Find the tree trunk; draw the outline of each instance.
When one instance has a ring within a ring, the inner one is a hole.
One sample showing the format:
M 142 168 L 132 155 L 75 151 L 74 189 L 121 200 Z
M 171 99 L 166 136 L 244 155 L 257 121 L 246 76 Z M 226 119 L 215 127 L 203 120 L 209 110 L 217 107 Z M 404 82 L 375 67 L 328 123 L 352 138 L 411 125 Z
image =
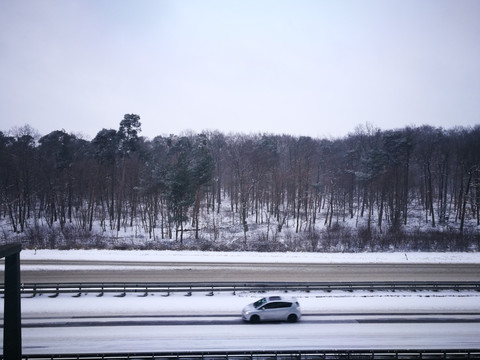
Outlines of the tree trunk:
M 463 203 L 462 207 L 461 216 L 460 233 L 463 233 L 464 227 L 465 217 L 466 211 L 466 207 L 468 196 L 469 191 L 472 177 L 473 172 L 471 171 L 469 171 L 469 175 L 464 196 L 463 197 Z

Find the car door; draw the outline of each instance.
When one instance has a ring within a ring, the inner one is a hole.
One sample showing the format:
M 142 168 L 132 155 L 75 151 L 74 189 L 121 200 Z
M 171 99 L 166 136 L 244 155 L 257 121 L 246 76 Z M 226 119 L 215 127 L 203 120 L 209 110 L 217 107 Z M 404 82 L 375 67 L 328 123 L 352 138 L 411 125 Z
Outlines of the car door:
M 277 316 L 278 314 L 279 319 L 286 320 L 291 311 L 292 303 L 290 302 L 279 302 L 277 306 L 278 307 L 278 311 Z
M 266 304 L 262 307 L 261 318 L 264 320 L 278 320 L 282 318 L 282 317 L 281 313 L 285 310 L 279 307 L 280 303 L 278 302 L 271 302 Z

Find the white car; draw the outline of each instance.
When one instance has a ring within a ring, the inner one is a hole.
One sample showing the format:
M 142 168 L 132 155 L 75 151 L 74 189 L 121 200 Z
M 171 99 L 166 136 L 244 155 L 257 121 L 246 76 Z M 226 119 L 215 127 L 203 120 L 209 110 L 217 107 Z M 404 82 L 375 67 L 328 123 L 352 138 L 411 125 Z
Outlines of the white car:
M 257 301 L 246 306 L 242 311 L 242 316 L 243 320 L 253 323 L 257 323 L 261 321 L 280 321 L 297 322 L 301 317 L 301 312 L 299 302 L 294 298 L 287 298 L 279 296 L 272 296 L 268 297 L 265 297 Z

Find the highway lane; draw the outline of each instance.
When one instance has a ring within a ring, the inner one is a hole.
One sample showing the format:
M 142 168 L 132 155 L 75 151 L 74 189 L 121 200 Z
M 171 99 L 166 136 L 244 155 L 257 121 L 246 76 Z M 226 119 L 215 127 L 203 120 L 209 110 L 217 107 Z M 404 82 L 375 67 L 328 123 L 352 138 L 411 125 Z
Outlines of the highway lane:
M 79 323 L 74 326 L 59 326 L 29 327 L 23 328 L 23 354 L 47 353 L 169 351 L 262 350 L 325 349 L 365 349 L 420 348 L 439 349 L 450 348 L 455 349 L 480 347 L 480 324 L 478 320 L 471 322 L 430 318 L 430 320 L 393 322 L 389 319 L 374 321 L 360 321 L 356 319 L 323 320 L 305 319 L 296 324 L 280 323 L 245 324 L 237 320 L 226 320 L 233 323 L 220 323 L 215 318 L 185 324 L 181 323 L 132 323 L 126 326 L 116 323 L 111 326 L 107 322 L 93 326 L 87 322 L 83 325 Z
M 214 262 L 210 263 L 190 262 L 122 262 L 82 261 L 22 260 L 21 282 L 113 282 L 117 281 L 140 282 L 204 282 L 233 281 L 239 282 L 248 281 L 268 281 L 311 282 L 330 281 L 334 282 L 349 281 L 480 281 L 480 264 L 343 264 L 279 263 L 224 263 Z M 0 276 L 3 276 L 3 267 L 1 267 Z

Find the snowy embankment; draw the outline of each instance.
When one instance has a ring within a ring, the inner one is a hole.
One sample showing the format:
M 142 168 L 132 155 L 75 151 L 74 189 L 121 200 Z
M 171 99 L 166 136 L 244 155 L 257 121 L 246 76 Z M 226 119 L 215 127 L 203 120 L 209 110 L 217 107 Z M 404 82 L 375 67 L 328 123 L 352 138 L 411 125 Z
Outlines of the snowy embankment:
M 191 251 L 165 251 L 143 250 L 25 250 L 21 252 L 21 259 L 30 260 L 76 260 L 91 261 L 160 262 L 190 262 L 213 263 L 217 262 L 226 263 L 316 263 L 320 264 L 351 263 L 358 263 L 379 264 L 383 263 L 402 264 L 414 263 L 439 264 L 459 263 L 480 264 L 480 252 L 467 253 L 463 252 L 411 252 L 405 253 L 401 252 L 383 253 L 322 253 L 288 252 L 213 252 Z
M 234 252 L 228 253 L 185 251 L 122 251 L 100 250 L 71 250 L 67 251 L 49 250 L 26 250 L 21 252 L 21 259 L 36 260 L 78 260 L 95 261 L 156 262 L 160 264 L 164 262 L 245 263 L 357 263 L 373 264 L 388 263 L 480 264 L 480 253 L 327 253 L 266 253 Z M 217 293 L 213 296 L 207 296 L 203 293 L 194 293 L 191 297 L 180 293 L 167 296 L 160 294 L 150 294 L 144 298 L 131 293 L 124 297 L 109 295 L 98 297 L 94 294 L 75 297 L 64 295 L 54 298 L 43 296 L 22 299 L 22 312 L 24 317 L 47 316 L 169 316 L 176 315 L 239 314 L 243 306 L 266 294 L 242 292 L 234 293 Z M 475 291 L 467 292 L 441 291 L 437 292 L 390 292 L 351 292 L 335 291 L 331 292 L 303 292 L 283 294 L 297 297 L 305 314 L 360 313 L 480 313 L 480 293 Z M 23 265 L 29 269 L 37 268 L 41 271 L 42 265 Z M 90 264 L 81 269 L 96 268 L 95 264 Z M 111 268 L 121 267 L 113 264 Z M 56 267 L 62 269 L 60 264 Z

